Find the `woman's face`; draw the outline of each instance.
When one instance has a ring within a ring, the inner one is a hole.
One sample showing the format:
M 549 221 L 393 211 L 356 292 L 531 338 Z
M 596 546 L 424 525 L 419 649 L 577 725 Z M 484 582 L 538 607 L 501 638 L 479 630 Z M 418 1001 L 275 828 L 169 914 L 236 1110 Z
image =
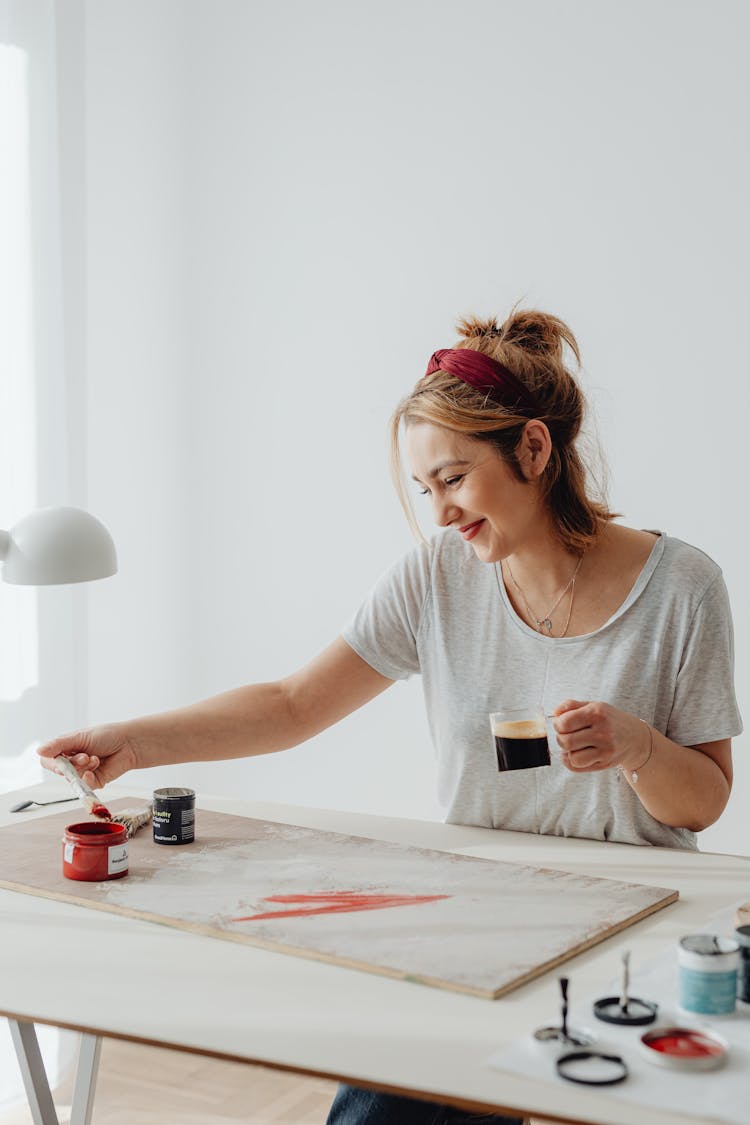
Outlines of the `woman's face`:
M 429 423 L 418 422 L 409 424 L 406 433 L 406 449 L 413 476 L 431 500 L 435 521 L 439 526 L 452 528 L 471 544 L 479 559 L 487 563 L 497 562 L 511 555 L 524 545 L 538 525 L 540 502 L 537 488 L 530 482 L 519 479 L 490 443 L 462 435 Z

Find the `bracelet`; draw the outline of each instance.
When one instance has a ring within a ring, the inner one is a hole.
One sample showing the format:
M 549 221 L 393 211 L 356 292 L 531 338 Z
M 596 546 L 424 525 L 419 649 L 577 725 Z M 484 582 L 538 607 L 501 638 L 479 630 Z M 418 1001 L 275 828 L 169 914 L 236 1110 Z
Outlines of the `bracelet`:
M 644 762 L 637 769 L 630 771 L 630 779 L 633 784 L 637 783 L 639 779 L 639 773 L 645 766 L 649 762 L 653 752 L 653 729 L 644 719 L 638 719 L 646 725 L 649 732 L 649 749 L 648 754 Z

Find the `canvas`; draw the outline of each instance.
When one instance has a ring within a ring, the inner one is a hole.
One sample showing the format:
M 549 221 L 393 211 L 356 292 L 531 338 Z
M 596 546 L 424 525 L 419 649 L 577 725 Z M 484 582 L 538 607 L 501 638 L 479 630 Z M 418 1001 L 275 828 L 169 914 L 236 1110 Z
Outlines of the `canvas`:
M 96 883 L 67 881 L 61 874 L 62 828 L 76 819 L 70 811 L 0 828 L 0 886 L 142 918 L 214 936 L 490 998 L 498 997 L 678 898 L 677 892 L 661 888 L 477 858 L 273 822 L 198 810 L 194 844 L 175 846 L 155 844 L 147 827 L 130 840 L 130 869 L 126 878 Z M 131 800 L 115 803 L 115 807 L 138 803 Z

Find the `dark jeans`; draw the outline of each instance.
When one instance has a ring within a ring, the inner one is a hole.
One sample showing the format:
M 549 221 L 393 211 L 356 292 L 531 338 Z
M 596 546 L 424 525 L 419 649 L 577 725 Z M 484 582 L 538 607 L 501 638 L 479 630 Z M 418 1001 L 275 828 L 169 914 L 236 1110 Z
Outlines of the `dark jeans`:
M 523 1125 L 523 1118 L 489 1114 L 475 1114 L 439 1104 L 340 1085 L 327 1119 L 327 1125 Z

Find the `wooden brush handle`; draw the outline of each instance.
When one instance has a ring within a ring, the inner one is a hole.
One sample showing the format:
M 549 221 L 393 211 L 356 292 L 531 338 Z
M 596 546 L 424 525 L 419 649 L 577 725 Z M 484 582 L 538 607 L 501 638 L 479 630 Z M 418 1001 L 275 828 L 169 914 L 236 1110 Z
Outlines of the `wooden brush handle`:
M 69 759 L 64 755 L 59 755 L 54 760 L 56 770 L 70 783 L 76 793 L 84 801 L 90 813 L 95 806 L 101 806 L 101 801 L 97 795 L 83 780 Z

